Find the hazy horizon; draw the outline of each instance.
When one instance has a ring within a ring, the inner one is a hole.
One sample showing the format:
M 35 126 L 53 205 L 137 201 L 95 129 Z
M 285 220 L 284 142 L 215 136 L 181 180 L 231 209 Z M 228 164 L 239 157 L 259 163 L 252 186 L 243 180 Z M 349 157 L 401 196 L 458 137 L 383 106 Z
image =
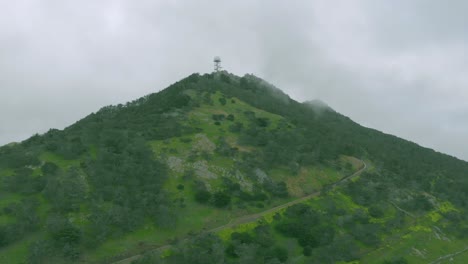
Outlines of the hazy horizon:
M 390 2 L 360 1 L 317 1 L 303 2 L 225 1 L 175 1 L 163 3 L 150 1 L 84 1 L 69 3 L 51 0 L 38 1 L 24 0 L 0 3 L 0 145 L 23 140 L 36 133 L 44 133 L 50 128 L 62 129 L 106 105 L 123 103 L 160 90 L 195 72 L 203 73 L 212 71 L 212 60 L 215 55 L 221 55 L 223 68 L 237 75 L 252 73 L 273 84 L 299 102 L 320 99 L 361 125 L 383 131 L 468 161 L 468 143 L 465 139 L 468 134 L 468 78 L 465 73 L 467 69 L 468 22 L 463 17 L 468 4 L 463 1 L 452 1 L 448 4 L 437 1 L 407 1 L 399 0 Z

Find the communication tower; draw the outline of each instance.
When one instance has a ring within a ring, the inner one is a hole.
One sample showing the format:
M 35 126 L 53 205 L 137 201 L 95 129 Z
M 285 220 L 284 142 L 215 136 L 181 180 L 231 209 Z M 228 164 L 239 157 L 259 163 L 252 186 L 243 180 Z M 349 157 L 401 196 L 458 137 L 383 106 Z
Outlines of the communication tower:
M 221 58 L 218 56 L 216 56 L 213 61 L 214 61 L 214 70 L 215 72 L 219 72 L 222 69 L 221 64 Z

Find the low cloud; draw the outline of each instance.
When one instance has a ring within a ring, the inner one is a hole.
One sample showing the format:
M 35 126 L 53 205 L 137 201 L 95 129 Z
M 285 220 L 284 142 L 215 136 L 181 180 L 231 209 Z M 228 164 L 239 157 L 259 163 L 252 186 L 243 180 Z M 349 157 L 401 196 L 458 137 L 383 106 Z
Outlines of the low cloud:
M 468 160 L 468 145 L 464 139 L 468 134 L 466 103 L 468 99 L 467 59 L 468 26 L 463 12 L 468 7 L 465 1 L 389 1 L 281 1 L 174 1 L 166 2 L 121 0 L 117 1 L 91 1 L 19 0 L 0 3 L 0 140 L 0 144 L 22 140 L 37 132 L 46 132 L 50 127 L 63 128 L 105 105 L 125 102 L 159 90 L 194 72 L 211 72 L 213 55 L 221 55 L 225 69 L 239 75 L 252 73 L 272 83 L 299 101 L 321 99 L 334 109 L 364 125 L 384 131 Z

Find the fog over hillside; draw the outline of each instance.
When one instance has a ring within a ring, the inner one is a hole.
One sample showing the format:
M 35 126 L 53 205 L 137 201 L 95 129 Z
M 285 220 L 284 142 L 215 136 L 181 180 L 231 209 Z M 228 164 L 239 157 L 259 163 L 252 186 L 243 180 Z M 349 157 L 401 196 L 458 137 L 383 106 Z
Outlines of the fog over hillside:
M 468 143 L 465 139 L 468 134 L 467 79 L 467 24 L 464 13 L 468 6 L 468 2 L 456 0 L 449 3 L 429 0 L 377 2 L 369 0 L 355 1 L 235 1 L 175 1 L 167 2 L 118 0 L 96 1 L 86 0 L 77 2 L 20 0 L 0 2 L 0 133 L 0 144 L 23 140 L 37 132 L 46 132 L 50 127 L 63 128 L 105 105 L 123 103 L 167 87 L 170 83 L 194 72 L 212 72 L 212 57 L 220 55 L 225 69 L 238 75 L 253 73 L 271 82 L 298 101 L 321 100 L 337 111 L 364 125 L 414 141 L 422 145 L 468 160 Z

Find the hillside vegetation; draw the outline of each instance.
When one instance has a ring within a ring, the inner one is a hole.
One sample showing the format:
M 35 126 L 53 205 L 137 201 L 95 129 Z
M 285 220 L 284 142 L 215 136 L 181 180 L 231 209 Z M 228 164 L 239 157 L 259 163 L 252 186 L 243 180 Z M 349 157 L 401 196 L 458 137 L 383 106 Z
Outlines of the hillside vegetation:
M 452 263 L 461 263 L 467 256 L 464 250 L 468 247 L 468 176 L 468 163 L 381 132 L 360 126 L 319 101 L 298 103 L 268 83 L 252 75 L 240 77 L 223 72 L 203 75 L 194 74 L 159 92 L 122 105 L 105 107 L 63 130 L 52 129 L 43 135 L 35 135 L 21 143 L 0 147 L 0 263 L 111 263 L 122 260 L 126 263 L 344 263 L 358 261 L 365 263 L 442 263 L 452 258 Z M 348 181 L 339 181 L 352 174 Z

